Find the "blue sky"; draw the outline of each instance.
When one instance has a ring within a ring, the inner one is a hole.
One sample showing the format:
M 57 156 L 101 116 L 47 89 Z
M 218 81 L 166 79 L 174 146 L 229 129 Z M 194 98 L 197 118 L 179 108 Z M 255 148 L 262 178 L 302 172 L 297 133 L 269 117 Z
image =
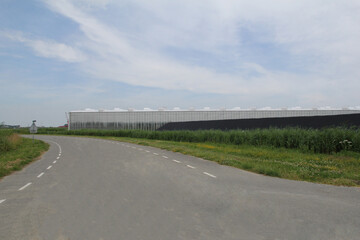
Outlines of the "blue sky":
M 191 107 L 232 108 L 293 107 L 300 106 L 305 108 L 330 106 L 335 107 L 359 107 L 360 71 L 360 3 L 356 0 L 341 1 L 309 0 L 196 0 L 169 1 L 160 0 L 1 0 L 0 8 L 0 122 L 29 126 L 34 118 L 39 125 L 56 126 L 66 123 L 65 112 L 90 108 L 96 109 L 131 108 L 137 109 L 166 107 L 170 109 L 177 107 L 187 109 Z

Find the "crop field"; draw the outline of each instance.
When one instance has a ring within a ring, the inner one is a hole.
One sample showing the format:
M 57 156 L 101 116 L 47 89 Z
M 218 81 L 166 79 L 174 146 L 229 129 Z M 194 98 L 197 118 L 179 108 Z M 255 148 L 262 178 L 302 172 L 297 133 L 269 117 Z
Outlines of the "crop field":
M 103 136 L 124 137 L 150 139 L 163 140 L 179 142 L 205 142 L 223 144 L 241 145 L 262 146 L 266 146 L 278 148 L 297 149 L 307 152 L 331 154 L 347 150 L 355 152 L 360 152 L 360 128 L 336 128 L 314 129 L 289 128 L 281 129 L 275 129 L 235 130 L 228 131 L 214 130 L 182 131 L 156 131 L 134 130 L 69 130 L 58 128 L 44 128 L 39 130 L 39 134 L 52 134 L 94 136 Z

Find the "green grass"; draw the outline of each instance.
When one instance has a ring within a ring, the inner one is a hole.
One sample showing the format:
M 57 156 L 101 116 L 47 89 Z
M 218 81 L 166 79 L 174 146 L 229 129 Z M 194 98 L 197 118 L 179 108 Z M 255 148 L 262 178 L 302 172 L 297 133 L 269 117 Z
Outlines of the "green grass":
M 112 137 L 104 137 L 104 138 L 160 148 L 202 158 L 207 160 L 261 174 L 288 179 L 306 181 L 327 184 L 349 186 L 360 186 L 360 154 L 352 152 L 344 152 L 336 154 L 322 154 L 306 153 L 296 150 L 263 146 L 259 147 L 246 145 L 234 145 L 206 143 L 175 142 L 171 141 Z
M 14 134 L 10 131 L 0 130 L 0 178 L 10 174 L 15 171 L 21 170 L 25 166 L 31 162 L 35 160 L 44 152 L 49 149 L 49 145 L 42 141 L 38 140 L 33 141 L 32 139 L 22 138 L 16 134 Z
M 19 142 L 19 138 L 16 137 L 11 130 L 0 130 L 0 154 L 4 153 L 13 149 L 16 148 L 16 147 Z

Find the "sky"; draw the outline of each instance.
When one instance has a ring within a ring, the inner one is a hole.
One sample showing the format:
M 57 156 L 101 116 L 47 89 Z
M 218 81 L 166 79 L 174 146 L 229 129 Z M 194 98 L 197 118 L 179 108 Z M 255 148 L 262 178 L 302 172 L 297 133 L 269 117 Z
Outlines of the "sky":
M 360 0 L 271 0 L 150 0 L 0 0 L 0 122 L 28 126 L 36 119 L 39 126 L 58 126 L 66 123 L 65 112 L 87 109 L 107 109 L 182 108 L 254 108 L 329 107 L 336 108 L 349 107 L 360 108 Z

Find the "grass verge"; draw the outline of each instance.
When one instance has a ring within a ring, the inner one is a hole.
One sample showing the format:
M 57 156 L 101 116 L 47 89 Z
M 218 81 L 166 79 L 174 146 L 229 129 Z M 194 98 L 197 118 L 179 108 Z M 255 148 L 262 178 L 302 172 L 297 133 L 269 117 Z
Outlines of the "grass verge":
M 171 141 L 127 138 L 121 137 L 102 137 L 102 138 L 126 142 L 155 147 L 194 156 L 219 163 L 220 164 L 230 166 L 265 175 L 294 180 L 298 180 L 326 184 L 348 186 L 360 186 L 360 154 L 353 152 L 342 152 L 335 154 L 322 154 L 308 153 L 298 150 L 260 146 L 236 145 L 205 143 L 175 142 Z
M 21 170 L 25 166 L 31 162 L 39 158 L 41 154 L 48 150 L 49 146 L 48 144 L 42 141 L 38 140 L 33 141 L 33 139 L 23 138 L 15 134 L 9 135 L 9 141 L 12 143 L 10 148 L 5 151 L 0 151 L 0 179 L 5 176 L 10 174 L 15 171 Z

